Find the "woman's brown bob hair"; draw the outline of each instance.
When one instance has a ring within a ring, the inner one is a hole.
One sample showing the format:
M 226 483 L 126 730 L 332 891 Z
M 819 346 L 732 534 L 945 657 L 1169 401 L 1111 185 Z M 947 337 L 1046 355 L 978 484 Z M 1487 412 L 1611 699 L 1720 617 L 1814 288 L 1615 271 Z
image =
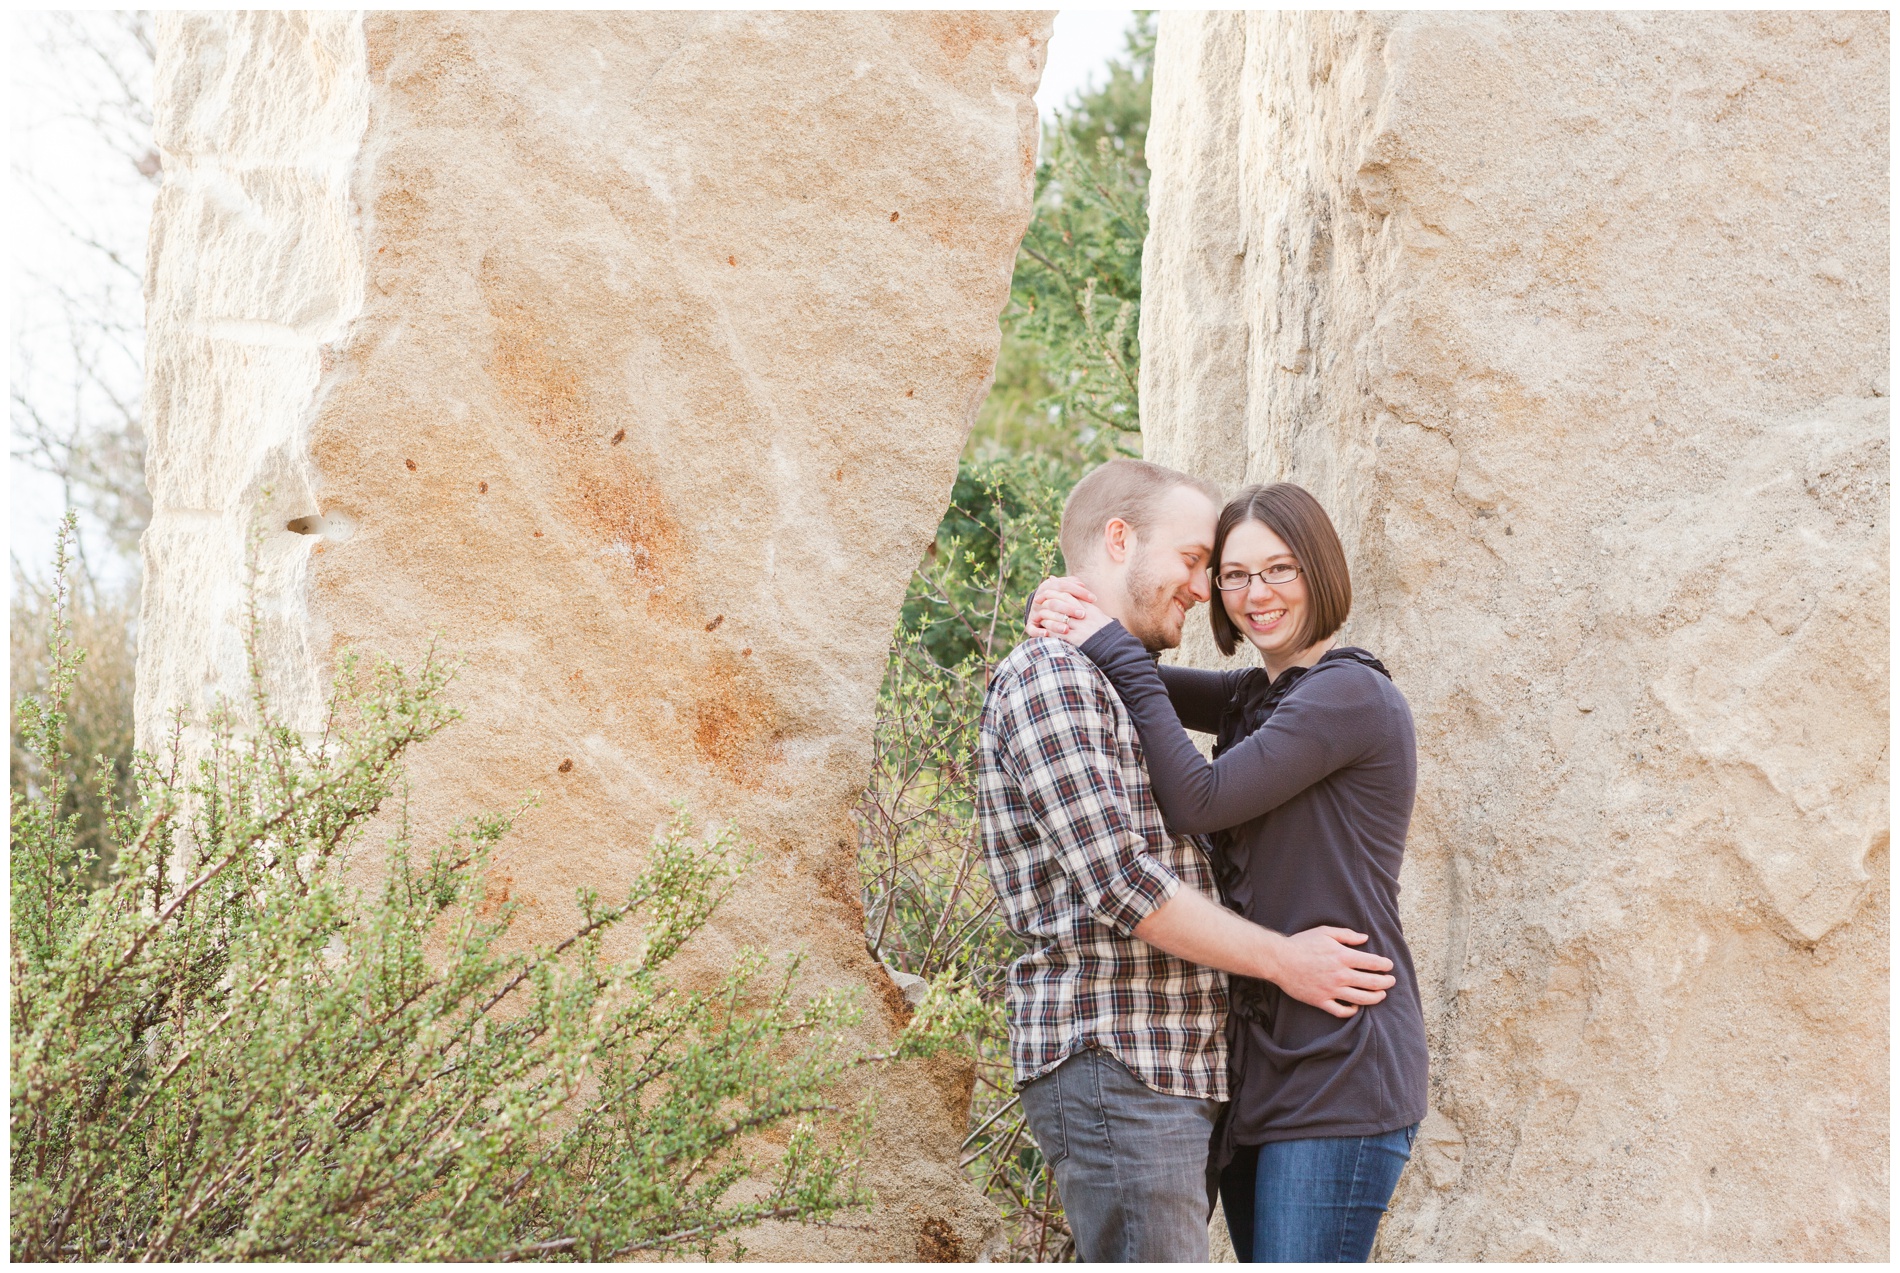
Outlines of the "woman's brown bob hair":
M 1295 647 L 1302 650 L 1335 634 L 1344 624 L 1351 610 L 1352 594 L 1349 570 L 1341 542 L 1327 512 L 1307 490 L 1291 483 L 1248 486 L 1231 499 L 1219 514 L 1213 546 L 1212 570 L 1218 576 L 1228 535 L 1243 522 L 1258 521 L 1284 542 L 1300 564 L 1308 596 L 1307 610 Z M 1222 654 L 1233 655 L 1240 637 L 1219 592 L 1208 611 L 1214 639 Z

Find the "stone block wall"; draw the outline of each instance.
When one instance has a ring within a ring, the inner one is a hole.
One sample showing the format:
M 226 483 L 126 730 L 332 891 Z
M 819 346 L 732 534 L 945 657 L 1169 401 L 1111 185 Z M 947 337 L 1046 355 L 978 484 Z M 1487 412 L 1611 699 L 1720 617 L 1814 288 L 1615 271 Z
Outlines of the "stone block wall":
M 991 378 L 1015 250 L 1030 213 L 1046 13 L 169 14 L 161 20 L 157 131 L 166 166 L 151 243 L 148 395 L 154 520 L 148 533 L 137 708 L 142 741 L 154 744 L 170 711 L 244 696 L 245 541 L 257 526 L 262 665 L 290 721 L 314 727 L 337 652 L 345 646 L 415 662 L 432 639 L 463 660 L 454 695 L 467 718 L 415 757 L 411 813 L 421 834 L 538 792 L 498 861 L 498 884 L 523 905 L 519 936 L 542 941 L 571 927 L 575 886 L 624 882 L 674 801 L 708 824 L 732 819 L 764 855 L 694 955 L 715 970 L 741 945 L 805 951 L 808 982 L 862 988 L 870 1045 L 890 1038 L 906 1011 L 864 947 L 850 809 L 867 772 L 876 691 L 903 589 L 946 504 L 962 443 Z M 957 1169 L 971 1074 L 950 1062 L 902 1067 L 882 1082 L 869 1227 L 771 1230 L 748 1243 L 777 1259 L 973 1258 L 995 1233 L 996 1214 Z
M 1420 727 L 1421 785 L 1402 894 L 1427 1006 L 1435 1105 L 1380 1241 L 1386 1259 L 1884 1259 L 1888 1252 L 1888 20 L 1885 14 L 1167 14 L 1161 19 L 1152 132 L 1153 204 L 1144 278 L 1142 421 L 1148 456 L 1238 482 L 1301 481 L 1330 507 L 1349 547 L 1358 601 L 1345 636 L 1381 655 L 1412 703 Z M 1215 660 L 1204 634 L 1187 657 Z

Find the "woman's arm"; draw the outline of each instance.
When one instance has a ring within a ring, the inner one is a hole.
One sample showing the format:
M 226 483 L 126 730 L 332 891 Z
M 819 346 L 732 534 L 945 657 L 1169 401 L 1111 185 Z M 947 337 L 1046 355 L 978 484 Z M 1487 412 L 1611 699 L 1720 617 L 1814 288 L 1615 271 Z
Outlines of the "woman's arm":
M 1208 734 L 1218 734 L 1222 713 L 1233 692 L 1233 685 L 1239 674 L 1234 672 L 1159 665 L 1157 670 L 1177 716 L 1185 728 Z
M 1052 636 L 1080 646 L 1095 626 L 1110 621 L 1094 604 L 1093 595 L 1077 577 L 1045 578 L 1030 601 L 1024 626 L 1027 636 Z M 1240 673 L 1164 666 L 1160 673 L 1182 724 L 1188 729 L 1217 735 L 1222 715 Z
M 1238 825 L 1275 808 L 1334 771 L 1359 758 L 1370 736 L 1365 715 L 1377 708 L 1357 679 L 1338 671 L 1310 673 L 1327 679 L 1310 694 L 1303 683 L 1292 691 L 1267 724 L 1211 764 L 1202 757 L 1184 732 L 1151 654 L 1118 623 L 1112 623 L 1083 644 L 1080 650 L 1108 675 L 1134 719 L 1141 738 L 1155 797 L 1169 827 L 1179 834 L 1207 833 Z
M 1042 580 L 1036 588 L 1022 626 L 1029 637 L 1059 637 L 1076 647 L 1086 641 L 1095 626 L 1111 621 L 1094 602 L 1094 595 L 1083 581 L 1067 576 L 1058 580 Z M 1202 733 L 1220 733 L 1220 718 L 1242 673 L 1219 673 L 1198 667 L 1162 667 L 1161 679 L 1184 726 Z

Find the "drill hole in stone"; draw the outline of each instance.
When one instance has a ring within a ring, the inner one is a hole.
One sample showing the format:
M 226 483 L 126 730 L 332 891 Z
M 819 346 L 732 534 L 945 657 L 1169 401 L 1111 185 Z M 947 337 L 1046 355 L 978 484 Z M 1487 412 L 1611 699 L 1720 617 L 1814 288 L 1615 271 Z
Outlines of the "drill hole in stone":
M 291 519 L 285 525 L 286 530 L 297 535 L 320 536 L 328 543 L 342 544 L 353 536 L 354 520 L 345 513 L 334 509 L 328 514 L 311 514 Z

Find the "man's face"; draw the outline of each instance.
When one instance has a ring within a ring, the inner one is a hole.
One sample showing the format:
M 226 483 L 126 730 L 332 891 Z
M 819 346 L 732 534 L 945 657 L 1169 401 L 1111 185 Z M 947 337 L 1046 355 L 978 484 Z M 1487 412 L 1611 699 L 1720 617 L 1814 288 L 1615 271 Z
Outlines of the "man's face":
M 1163 500 L 1149 532 L 1137 536 L 1133 552 L 1129 555 L 1126 579 L 1128 602 L 1125 626 L 1152 651 L 1178 647 L 1186 618 L 1193 605 L 1210 599 L 1208 571 L 1218 511 L 1212 502 L 1195 487 L 1175 487 Z

